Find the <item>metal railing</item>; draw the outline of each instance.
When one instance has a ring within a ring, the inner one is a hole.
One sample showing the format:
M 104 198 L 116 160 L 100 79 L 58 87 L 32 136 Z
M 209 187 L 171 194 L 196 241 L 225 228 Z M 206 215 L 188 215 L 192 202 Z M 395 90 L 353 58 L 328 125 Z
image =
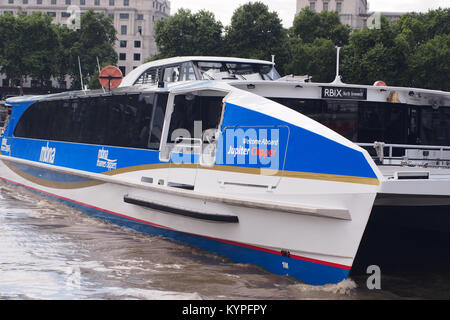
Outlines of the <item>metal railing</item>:
M 383 142 L 376 142 L 372 143 L 356 143 L 357 145 L 362 147 L 369 151 L 376 164 L 381 165 L 424 167 L 450 168 L 450 146 L 422 145 L 391 144 L 387 144 Z M 375 156 L 372 152 L 375 151 Z

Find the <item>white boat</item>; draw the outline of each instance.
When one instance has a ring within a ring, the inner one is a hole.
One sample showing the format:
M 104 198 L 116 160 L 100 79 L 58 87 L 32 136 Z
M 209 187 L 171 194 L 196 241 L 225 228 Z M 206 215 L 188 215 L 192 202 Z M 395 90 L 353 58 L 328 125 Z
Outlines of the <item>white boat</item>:
M 81 91 L 50 95 L 11 98 L 5 103 L 12 108 L 11 118 L 2 137 L 0 172 L 1 179 L 64 201 L 94 216 L 141 231 L 166 236 L 229 257 L 236 262 L 257 264 L 275 273 L 291 275 L 309 284 L 336 283 L 346 278 L 350 271 L 374 203 L 386 201 L 397 203 L 405 196 L 420 194 L 446 202 L 450 193 L 447 164 L 433 162 L 423 167 L 428 159 L 404 158 L 395 153 L 370 155 L 369 141 L 355 141 L 341 128 L 315 117 L 320 112 L 291 105 L 293 101 L 306 106 L 310 101 L 343 108 L 338 112 L 330 112 L 330 117 L 337 116 L 335 124 L 351 124 L 352 114 L 344 107 L 351 103 L 358 107 L 370 102 L 384 108 L 388 100 L 400 107 L 433 103 L 431 109 L 448 106 L 449 93 L 428 90 L 346 85 L 341 83 L 325 84 L 280 79 L 272 62 L 244 59 L 212 57 L 180 57 L 143 64 L 127 75 L 119 88 L 112 91 Z M 430 151 L 438 147 L 408 146 L 401 144 L 408 155 L 423 149 Z M 441 156 L 448 148 L 440 147 Z M 385 144 L 385 149 L 398 146 Z

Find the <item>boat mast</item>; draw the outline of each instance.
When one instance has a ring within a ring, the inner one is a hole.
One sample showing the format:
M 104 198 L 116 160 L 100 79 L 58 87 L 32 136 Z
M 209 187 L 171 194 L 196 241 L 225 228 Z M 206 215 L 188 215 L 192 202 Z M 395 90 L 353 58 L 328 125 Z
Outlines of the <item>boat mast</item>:
M 340 51 L 341 47 L 337 46 L 336 45 L 337 50 L 336 65 L 336 76 L 334 81 L 332 82 L 335 83 L 342 83 L 340 73 L 339 75 L 340 69 L 339 71 L 340 57 Z

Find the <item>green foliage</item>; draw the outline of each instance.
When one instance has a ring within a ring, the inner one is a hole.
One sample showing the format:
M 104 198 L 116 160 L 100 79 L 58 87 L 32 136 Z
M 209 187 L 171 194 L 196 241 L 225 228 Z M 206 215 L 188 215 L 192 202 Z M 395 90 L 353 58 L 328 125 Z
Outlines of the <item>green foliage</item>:
M 180 9 L 176 14 L 166 19 L 158 21 L 155 27 L 155 39 L 159 52 L 153 59 L 177 56 L 202 55 L 212 56 L 223 55 L 223 40 L 222 36 L 223 28 L 221 22 L 215 20 L 214 14 L 208 11 L 203 10 L 193 14 L 190 10 Z
M 350 27 L 341 23 L 339 15 L 336 11 L 323 11 L 319 13 L 312 11 L 309 7 L 305 7 L 295 18 L 291 30 L 291 36 L 301 39 L 305 43 L 312 43 L 315 39 L 320 38 L 331 40 L 335 45 L 339 45 L 341 46 L 347 43 L 350 35 L 351 30 Z
M 268 6 L 260 2 L 250 2 L 237 8 L 232 17 L 230 26 L 226 28 L 225 42 L 228 48 L 228 54 L 234 56 L 257 59 L 270 60 L 272 54 L 276 56 L 277 69 L 283 74 L 285 64 L 289 61 L 288 41 L 287 32 L 282 25 L 281 20 L 276 12 L 269 12 Z
M 341 68 L 344 82 L 351 83 L 371 84 L 378 80 L 383 80 L 389 85 L 437 89 L 449 91 L 450 87 L 449 81 L 450 71 L 450 9 L 440 9 L 422 13 L 412 13 L 404 15 L 396 22 L 391 24 L 383 17 L 380 29 L 364 29 L 356 31 L 350 36 L 349 43 L 342 49 L 342 61 Z
M 336 63 L 335 59 L 336 53 L 336 49 L 332 41 L 328 39 L 317 38 L 311 43 L 304 43 L 298 39 L 293 39 L 291 42 L 292 60 L 286 65 L 286 72 L 289 74 L 295 74 L 308 75 L 312 76 L 312 80 L 315 82 L 332 82 L 335 76 L 335 67 Z
M 48 80 L 56 72 L 55 63 L 57 55 L 57 43 L 53 40 L 57 37 L 55 31 L 51 23 L 51 18 L 39 12 L 36 12 L 30 15 L 20 15 L 15 17 L 10 14 L 6 14 L 0 17 L 0 64 L 2 67 L 1 72 L 7 75 L 8 79 L 18 79 L 22 85 L 25 77 L 30 76 L 40 81 Z
M 116 32 L 111 20 L 102 14 L 96 14 L 92 11 L 88 11 L 81 17 L 81 29 L 73 31 L 62 25 L 52 24 L 52 18 L 40 12 L 35 12 L 30 15 L 21 15 L 15 16 L 8 14 L 0 15 L 0 59 L 1 71 L 10 79 L 18 79 L 22 85 L 26 77 L 31 77 L 42 83 L 49 80 L 53 76 L 61 79 L 66 75 L 70 75 L 74 80 L 73 85 L 79 89 L 79 79 L 78 56 L 82 62 L 83 72 L 88 78 L 97 71 L 97 56 L 103 64 L 115 64 L 117 60 L 117 55 L 114 49 L 114 42 L 116 38 Z
M 98 72 L 97 57 L 102 65 L 115 65 L 117 62 L 117 54 L 114 49 L 114 43 L 116 39 L 116 32 L 111 20 L 106 15 L 94 13 L 91 9 L 82 15 L 81 20 L 80 29 L 70 32 L 64 31 L 61 35 L 64 42 L 72 41 L 72 45 L 68 47 L 71 49 L 66 53 L 69 63 L 69 67 L 65 73 L 72 76 L 73 81 L 72 86 L 80 89 L 78 56 L 80 59 L 83 75 L 86 78 L 84 83 L 89 82 L 90 78 Z M 98 87 L 99 87 L 97 82 L 90 81 Z M 61 27 L 66 29 L 68 27 Z
M 419 46 L 410 57 L 409 61 L 411 74 L 413 75 L 411 81 L 414 86 L 426 88 L 435 88 L 450 91 L 450 34 L 443 34 L 437 35 L 434 38 Z

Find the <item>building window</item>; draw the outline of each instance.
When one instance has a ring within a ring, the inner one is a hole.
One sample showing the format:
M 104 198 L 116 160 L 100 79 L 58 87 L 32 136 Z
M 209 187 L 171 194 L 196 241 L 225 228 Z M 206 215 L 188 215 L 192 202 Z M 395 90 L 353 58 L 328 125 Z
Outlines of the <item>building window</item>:
M 47 15 L 51 17 L 56 17 L 56 12 L 47 12 Z
M 56 5 L 56 0 L 51 0 L 51 5 Z
M 108 17 L 112 19 L 113 21 L 114 19 L 114 13 L 108 13 Z
M 315 6 L 315 2 L 310 2 L 310 10 L 315 11 L 316 10 Z
M 120 13 L 119 16 L 120 19 L 129 19 L 129 14 L 127 13 Z
M 140 48 L 141 46 L 141 41 L 134 41 L 134 47 L 136 48 Z
M 119 60 L 126 60 L 126 53 L 119 53 Z
M 123 48 L 127 47 L 127 41 L 125 40 L 120 40 L 120 47 Z
M 14 4 L 14 0 L 8 0 L 8 4 Z
M 109 6 L 114 6 L 115 4 L 115 0 L 109 0 Z
M 95 6 L 99 6 L 100 4 L 100 0 L 94 0 L 94 4 Z
M 126 67 L 124 66 L 119 66 L 119 68 L 121 71 L 123 76 L 125 76 L 126 72 L 124 71 L 126 71 Z
M 323 5 L 323 9 L 324 11 L 328 11 L 328 2 L 324 2 Z
M 124 0 L 123 3 L 124 6 L 129 6 L 129 0 Z
M 37 0 L 36 3 L 38 5 L 42 5 L 42 0 Z
M 142 14 L 137 14 L 137 20 L 144 20 L 144 15 Z
M 138 26 L 137 29 L 138 32 L 141 36 L 142 34 L 142 26 Z
M 67 5 L 71 5 L 71 0 L 65 0 L 65 4 Z
M 121 35 L 126 35 L 127 33 L 127 25 L 121 25 Z
M 23 0 L 23 2 L 22 0 L 23 4 L 28 4 L 28 0 Z
M 86 4 L 86 0 L 80 0 L 80 5 L 85 5 Z
M 66 18 L 70 17 L 71 14 L 68 12 L 63 12 L 65 11 L 61 12 L 61 16 L 62 18 Z
M 134 61 L 140 61 L 141 57 L 142 56 L 138 53 L 135 53 L 133 57 Z
M 336 5 L 336 9 L 338 13 L 341 13 L 342 9 L 342 3 L 341 2 L 337 2 Z

